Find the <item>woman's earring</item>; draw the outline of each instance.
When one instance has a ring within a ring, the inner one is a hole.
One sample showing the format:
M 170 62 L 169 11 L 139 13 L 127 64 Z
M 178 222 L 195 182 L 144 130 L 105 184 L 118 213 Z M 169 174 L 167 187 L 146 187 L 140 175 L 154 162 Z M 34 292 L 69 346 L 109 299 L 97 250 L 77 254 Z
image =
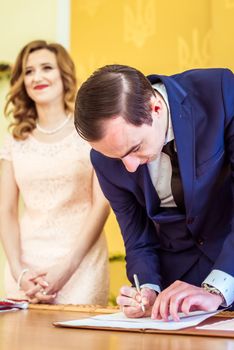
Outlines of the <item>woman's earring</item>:
M 159 106 L 155 105 L 154 110 L 156 112 L 158 112 L 160 108 Z

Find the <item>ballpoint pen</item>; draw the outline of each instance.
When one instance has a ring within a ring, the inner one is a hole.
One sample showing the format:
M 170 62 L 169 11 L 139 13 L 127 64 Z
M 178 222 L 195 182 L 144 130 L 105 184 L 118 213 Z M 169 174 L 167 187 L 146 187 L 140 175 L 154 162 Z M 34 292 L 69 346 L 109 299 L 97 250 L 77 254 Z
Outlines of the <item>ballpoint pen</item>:
M 137 292 L 140 293 L 140 287 L 138 278 L 136 274 L 133 275 L 135 285 L 136 287 Z M 142 311 L 145 312 L 145 307 L 143 303 L 142 302 L 140 303 Z

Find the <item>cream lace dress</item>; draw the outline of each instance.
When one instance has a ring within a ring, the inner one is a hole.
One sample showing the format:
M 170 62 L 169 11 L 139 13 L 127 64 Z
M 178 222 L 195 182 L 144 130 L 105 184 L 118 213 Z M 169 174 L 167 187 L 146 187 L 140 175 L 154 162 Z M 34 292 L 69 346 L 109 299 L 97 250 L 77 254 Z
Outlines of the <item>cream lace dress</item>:
M 24 203 L 24 209 L 20 219 L 20 226 L 22 257 L 23 262 L 29 267 L 42 270 L 65 260 L 71 252 L 82 227 L 91 203 L 91 194 L 92 166 L 89 159 L 90 146 L 78 136 L 77 132 L 74 130 L 60 142 L 52 143 L 45 143 L 39 141 L 31 135 L 25 141 L 15 141 L 12 136 L 8 135 L 0 152 L 0 158 L 12 161 L 16 180 Z M 57 294 L 55 303 L 68 304 L 107 304 L 109 281 L 108 270 L 108 255 L 106 241 L 103 233 L 85 257 L 79 267 L 67 283 Z M 5 289 L 8 297 L 24 297 L 20 293 L 7 265 L 5 273 Z

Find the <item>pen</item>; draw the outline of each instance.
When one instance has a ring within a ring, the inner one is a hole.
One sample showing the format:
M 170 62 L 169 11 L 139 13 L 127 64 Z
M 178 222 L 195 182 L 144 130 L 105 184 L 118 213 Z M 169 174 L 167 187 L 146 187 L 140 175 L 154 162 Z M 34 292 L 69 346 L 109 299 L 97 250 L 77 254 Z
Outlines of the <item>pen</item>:
M 137 292 L 140 293 L 140 288 L 139 281 L 137 275 L 138 274 L 134 274 L 133 276 L 135 285 L 136 287 Z M 140 304 L 143 312 L 145 312 L 145 307 L 142 302 Z

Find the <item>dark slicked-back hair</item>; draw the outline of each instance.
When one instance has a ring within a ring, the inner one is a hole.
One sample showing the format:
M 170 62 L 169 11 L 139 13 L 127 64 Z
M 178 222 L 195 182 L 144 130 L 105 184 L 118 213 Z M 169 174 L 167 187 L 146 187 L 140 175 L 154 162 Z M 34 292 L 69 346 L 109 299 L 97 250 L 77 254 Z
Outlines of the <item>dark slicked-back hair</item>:
M 126 121 L 136 126 L 144 124 L 152 124 L 150 100 L 155 93 L 150 83 L 144 75 L 139 71 L 131 67 L 122 65 L 107 65 L 94 72 L 80 88 L 77 95 L 75 105 L 75 126 L 81 137 L 88 141 L 92 142 L 101 140 L 105 134 L 105 120 L 119 116 L 123 117 Z

